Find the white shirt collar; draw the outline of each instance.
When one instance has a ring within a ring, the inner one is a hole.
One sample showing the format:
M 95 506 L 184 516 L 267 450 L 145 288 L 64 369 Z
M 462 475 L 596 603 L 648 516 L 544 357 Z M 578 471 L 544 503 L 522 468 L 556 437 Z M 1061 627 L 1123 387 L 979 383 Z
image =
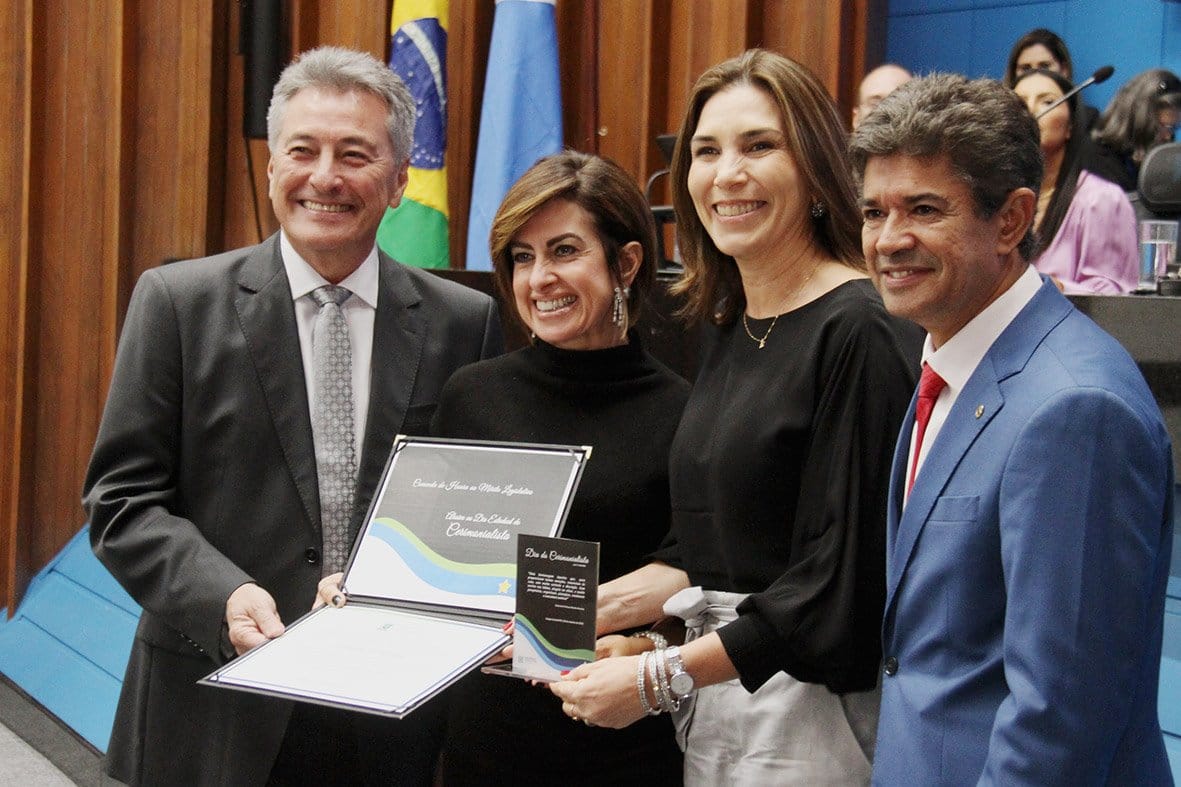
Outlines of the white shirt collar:
M 984 356 L 1001 334 L 1035 295 L 1043 282 L 1033 265 L 1028 265 L 1023 274 L 1003 293 L 936 350 L 929 335 L 924 342 L 922 360 L 944 379 L 952 393 L 956 394 L 964 387 Z
M 329 282 L 298 254 L 283 231 L 280 230 L 280 243 L 281 255 L 292 293 L 293 300 L 297 300 Z M 352 273 L 339 283 L 372 308 L 376 309 L 378 292 L 378 254 L 376 244 L 362 263 Z

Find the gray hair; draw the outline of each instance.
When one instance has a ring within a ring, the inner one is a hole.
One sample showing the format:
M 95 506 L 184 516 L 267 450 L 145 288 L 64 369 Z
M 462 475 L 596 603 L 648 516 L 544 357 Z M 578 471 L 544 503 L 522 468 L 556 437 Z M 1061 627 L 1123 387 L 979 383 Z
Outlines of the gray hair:
M 1158 112 L 1165 109 L 1181 109 L 1181 79 L 1166 69 L 1155 68 L 1140 72 L 1119 88 L 1107 107 L 1098 119 L 1092 133 L 1093 139 L 1124 156 L 1131 156 L 1138 162 L 1154 144 L 1158 128 Z
M 953 171 L 970 190 L 978 216 L 992 219 L 1013 191 L 1023 187 L 1039 193 L 1044 167 L 1037 122 L 1015 92 L 992 79 L 969 80 L 961 75 L 935 74 L 908 82 L 894 91 L 862 122 L 850 139 L 850 157 L 860 189 L 869 158 L 899 155 L 932 160 L 946 156 Z M 1032 226 L 1017 248 L 1023 259 L 1029 260 L 1036 242 Z
M 386 125 L 395 160 L 399 164 L 409 158 L 412 145 L 416 111 L 413 97 L 400 78 L 384 64 L 369 54 L 340 47 L 324 46 L 304 52 L 285 68 L 274 88 L 267 118 L 268 146 L 274 153 L 287 104 L 301 89 L 316 88 L 341 92 L 364 92 L 377 96 L 388 108 Z

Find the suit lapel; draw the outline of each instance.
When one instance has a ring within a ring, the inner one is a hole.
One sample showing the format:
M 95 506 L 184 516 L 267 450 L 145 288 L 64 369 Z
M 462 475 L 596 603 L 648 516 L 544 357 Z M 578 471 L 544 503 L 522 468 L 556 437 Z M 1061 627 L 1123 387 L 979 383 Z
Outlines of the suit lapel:
M 919 537 L 935 503 L 966 453 L 986 426 L 1003 407 L 1004 402 L 990 358 L 986 355 L 956 400 L 928 453 L 920 470 L 910 498 L 902 512 L 892 542 L 888 560 L 887 609 L 890 604 Z M 899 479 L 905 477 L 907 459 L 903 457 Z
M 315 456 L 300 345 L 290 286 L 283 267 L 277 234 L 253 249 L 239 273 L 235 307 L 282 450 L 285 464 L 293 479 L 309 523 L 318 531 L 320 522 Z
M 419 308 L 421 297 L 409 274 L 384 253 L 379 252 L 379 292 L 374 326 L 369 405 L 362 451 L 353 521 L 354 534 L 358 528 L 379 483 L 394 438 L 401 428 L 410 403 L 427 333 L 427 320 L 423 309 Z
M 956 400 L 928 453 L 906 506 L 900 513 L 902 483 L 906 473 L 909 426 L 913 426 L 913 406 L 903 426 L 907 447 L 895 453 L 888 514 L 888 534 L 886 620 L 889 620 L 894 598 L 923 528 L 950 478 L 978 437 L 1005 405 L 1000 383 L 1021 371 L 1034 351 L 1052 330 L 1073 308 L 1049 280 L 1045 280 L 1035 296 L 1005 329 L 986 353 Z
M 887 515 L 887 582 L 892 585 L 893 581 L 890 573 L 894 566 L 893 561 L 889 559 L 894 553 L 898 527 L 902 511 L 903 497 L 911 439 L 915 421 L 917 397 L 917 387 L 900 429 L 893 457 L 888 494 Z

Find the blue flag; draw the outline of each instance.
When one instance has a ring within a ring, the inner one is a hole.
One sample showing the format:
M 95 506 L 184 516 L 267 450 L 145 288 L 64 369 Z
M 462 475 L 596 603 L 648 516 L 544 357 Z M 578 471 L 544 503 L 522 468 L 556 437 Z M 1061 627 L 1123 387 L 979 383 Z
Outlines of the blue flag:
M 507 189 L 538 159 L 562 150 L 563 141 L 554 0 L 497 0 L 485 84 L 468 226 L 466 267 L 470 270 L 491 270 L 488 243 L 491 222 Z

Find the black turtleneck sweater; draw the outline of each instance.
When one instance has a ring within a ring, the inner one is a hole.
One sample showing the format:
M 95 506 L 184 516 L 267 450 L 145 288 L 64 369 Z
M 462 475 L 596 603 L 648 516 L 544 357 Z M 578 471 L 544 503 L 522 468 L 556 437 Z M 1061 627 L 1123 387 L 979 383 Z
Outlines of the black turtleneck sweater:
M 642 566 L 670 527 L 668 472 L 669 448 L 689 392 L 689 384 L 644 351 L 633 334 L 628 345 L 596 351 L 565 351 L 540 342 L 511 354 L 473 364 L 456 372 L 445 387 L 432 423 L 433 434 L 441 437 L 588 445 L 593 447 L 562 536 L 600 542 L 600 580 L 605 582 Z M 680 758 L 667 717 L 646 718 L 623 730 L 593 728 L 572 722 L 562 714 L 559 701 L 546 690 L 520 681 L 474 673 L 449 691 L 451 705 L 443 762 L 443 784 L 517 784 L 553 780 L 568 784 L 590 783 L 659 785 L 680 783 Z

